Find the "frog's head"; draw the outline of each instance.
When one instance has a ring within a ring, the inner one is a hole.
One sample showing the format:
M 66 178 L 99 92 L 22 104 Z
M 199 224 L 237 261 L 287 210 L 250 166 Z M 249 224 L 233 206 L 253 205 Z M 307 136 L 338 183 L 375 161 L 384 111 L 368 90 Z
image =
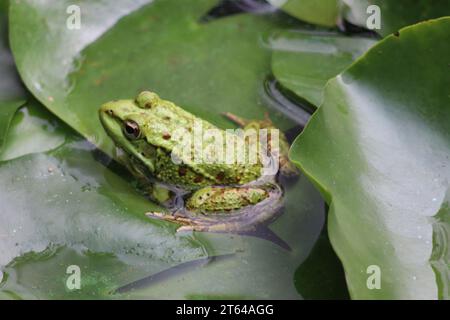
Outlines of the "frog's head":
M 154 168 L 153 161 L 155 154 L 155 148 L 148 142 L 147 137 L 149 128 L 148 124 L 156 120 L 151 110 L 153 105 L 159 101 L 159 97 L 154 93 L 146 91 L 139 94 L 135 100 L 117 100 L 106 103 L 100 108 L 99 113 L 100 120 L 106 132 L 113 140 L 116 146 L 122 149 L 128 155 L 142 164 L 152 172 Z

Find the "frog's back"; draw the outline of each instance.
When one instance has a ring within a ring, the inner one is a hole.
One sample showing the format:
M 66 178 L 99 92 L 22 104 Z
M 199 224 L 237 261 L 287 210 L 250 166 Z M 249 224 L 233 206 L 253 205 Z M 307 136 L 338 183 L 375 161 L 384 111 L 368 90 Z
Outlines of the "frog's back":
M 260 177 L 261 167 L 259 160 L 252 164 L 236 163 L 236 156 L 227 161 L 226 156 L 230 154 L 236 155 L 238 150 L 229 150 L 225 149 L 227 136 L 225 131 L 204 120 L 197 117 L 169 101 L 161 99 L 154 94 L 150 97 L 151 103 L 140 101 L 141 106 L 147 104 L 142 116 L 146 117 L 144 131 L 147 142 L 158 148 L 155 164 L 155 173 L 158 179 L 170 183 L 180 183 L 189 186 L 199 186 L 215 184 L 245 184 Z M 236 135 L 232 136 L 236 139 L 243 139 Z

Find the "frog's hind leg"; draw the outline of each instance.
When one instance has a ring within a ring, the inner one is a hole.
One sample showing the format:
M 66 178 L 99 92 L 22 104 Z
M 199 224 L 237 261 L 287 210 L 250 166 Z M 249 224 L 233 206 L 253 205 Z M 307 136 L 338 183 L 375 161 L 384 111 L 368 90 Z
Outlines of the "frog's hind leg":
M 145 215 L 150 218 L 154 218 L 175 223 L 180 225 L 176 232 L 190 231 L 224 233 L 255 233 L 259 224 L 267 223 L 276 218 L 281 203 L 282 189 L 277 185 L 268 184 L 263 186 L 231 187 L 215 186 L 205 187 L 194 192 L 185 202 L 186 206 L 177 208 L 168 212 L 149 212 Z
M 190 196 L 186 203 L 186 208 L 191 211 L 201 213 L 207 216 L 211 212 L 236 210 L 251 205 L 255 205 L 260 202 L 269 197 L 268 191 L 263 187 L 254 187 L 250 186 L 246 187 L 232 187 L 210 186 L 198 190 Z
M 235 123 L 241 127 L 245 127 L 249 121 L 249 120 L 242 118 L 232 113 L 229 112 L 225 112 L 221 114 L 231 121 Z
M 278 146 L 279 154 L 278 159 L 279 163 L 280 171 L 283 176 L 290 177 L 297 177 L 299 174 L 297 167 L 290 161 L 288 156 L 290 147 L 290 145 L 286 136 L 282 131 L 278 131 Z M 242 118 L 234 114 L 227 112 L 222 114 L 227 118 L 241 127 L 245 130 L 253 129 L 256 130 L 266 129 L 270 132 L 273 130 L 278 130 L 273 124 L 269 116 L 268 112 L 265 112 L 265 118 L 262 120 L 251 120 Z M 270 138 L 268 149 L 272 151 L 272 141 Z
M 204 232 L 229 232 L 229 224 L 223 223 L 218 223 L 211 219 L 207 217 L 203 217 L 198 219 L 180 215 L 176 213 L 173 214 L 160 212 L 149 212 L 145 215 L 150 218 L 154 218 L 166 221 L 175 223 L 181 226 L 177 230 L 177 232 L 193 231 Z
M 176 223 L 181 224 L 186 226 L 190 226 L 192 223 L 192 219 L 185 217 L 180 216 L 175 213 L 174 214 L 159 212 L 147 212 L 145 215 L 150 218 L 156 218 L 162 220 Z
M 226 233 L 227 233 L 240 230 L 240 226 L 237 222 L 233 224 L 225 222 L 223 223 L 196 223 L 194 219 L 191 224 L 182 226 L 177 229 L 177 232 L 193 231 L 202 232 Z
M 231 121 L 243 128 L 253 128 L 257 129 L 264 128 L 268 128 L 273 127 L 273 124 L 269 116 L 268 112 L 264 112 L 264 120 L 260 120 L 246 119 L 229 112 L 225 112 L 221 114 Z

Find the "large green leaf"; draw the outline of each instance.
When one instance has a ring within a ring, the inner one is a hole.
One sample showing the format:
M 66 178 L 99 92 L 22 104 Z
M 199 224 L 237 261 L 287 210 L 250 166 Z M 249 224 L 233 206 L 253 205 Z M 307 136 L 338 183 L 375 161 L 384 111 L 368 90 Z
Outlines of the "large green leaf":
M 376 41 L 372 39 L 350 37 L 337 34 L 302 31 L 280 31 L 272 36 L 271 40 L 274 51 L 272 62 L 272 67 L 274 75 L 283 87 L 291 91 L 316 106 L 321 103 L 323 92 L 326 82 L 344 70 L 358 57 L 369 49 Z M 366 12 L 369 5 L 379 5 L 381 12 L 381 30 L 377 30 L 381 35 L 386 35 L 395 31 L 404 26 L 431 18 L 450 14 L 450 1 L 417 1 L 413 3 L 409 1 L 360 1 L 344 0 L 341 15 L 353 23 L 366 27 L 366 22 L 371 14 Z M 283 9 L 302 19 L 301 14 L 305 14 L 315 19 L 315 15 L 308 12 L 307 8 L 311 8 L 316 13 L 321 12 L 316 6 L 327 8 L 327 2 L 317 1 L 312 2 L 292 0 L 283 5 Z M 337 18 L 330 20 L 331 25 L 336 22 Z M 320 21 L 309 21 L 320 25 Z M 323 13 L 320 17 L 326 17 Z
M 338 0 L 321 0 L 319 1 L 315 0 L 268 0 L 268 2 L 278 7 L 289 14 L 301 20 L 314 24 L 331 27 L 337 24 L 339 9 Z
M 109 253 L 129 269 L 122 279 L 109 275 L 111 282 L 107 285 L 118 286 L 150 272 L 157 272 L 179 263 L 207 256 L 208 252 L 203 245 L 192 236 L 175 234 L 175 226 L 146 218 L 144 212 L 158 209 L 143 197 L 127 182 L 97 161 L 95 154 L 89 151 L 89 145 L 81 141 L 45 154 L 33 154 L 0 164 L 0 180 L 6 182 L 0 188 L 0 201 L 2 205 L 0 216 L 0 253 L 0 267 L 4 266 L 23 254 L 34 252 L 48 260 L 49 256 L 44 249 L 61 246 L 65 246 L 78 250 L 80 254 L 87 251 Z M 55 284 L 70 297 L 64 285 L 65 272 L 66 267 L 76 262 L 76 258 L 63 260 L 65 265 L 56 265 L 51 269 L 53 281 L 40 283 L 37 289 L 29 282 L 20 281 L 21 285 L 30 288 L 23 297 L 27 297 L 31 292 L 38 297 L 50 297 L 53 290 L 45 290 Z M 2 291 L 11 291 L 11 280 L 1 286 Z M 87 296 L 91 294 L 89 290 L 83 290 L 78 295 Z M 40 273 L 32 271 L 38 280 Z M 57 268 L 65 271 L 55 274 Z M 99 284 L 99 291 L 106 289 Z M 10 273 L 6 270 L 8 281 Z M 13 291 L 16 295 L 21 292 Z
M 11 122 L 17 110 L 26 100 L 19 98 L 17 99 L 0 101 L 0 152 L 1 152 L 5 144 Z
M 267 75 L 270 64 L 270 54 L 261 43 L 262 33 L 282 25 L 274 16 L 258 16 L 243 14 L 216 20 L 206 23 L 199 23 L 200 19 L 216 1 L 212 0 L 189 1 L 157 0 L 113 24 L 130 10 L 130 1 L 112 2 L 104 1 L 76 2 L 66 0 L 51 4 L 30 0 L 12 3 L 10 12 L 11 44 L 20 74 L 30 91 L 48 108 L 76 130 L 107 152 L 111 152 L 111 142 L 102 129 L 97 117 L 97 110 L 102 103 L 117 98 L 133 98 L 141 89 L 152 89 L 163 97 L 174 101 L 203 117 L 218 124 L 229 125 L 219 114 L 223 111 L 235 112 L 243 116 L 260 116 L 264 100 L 263 81 Z M 82 26 L 80 30 L 66 30 L 66 6 L 79 3 L 82 14 Z M 279 125 L 287 124 L 276 115 L 272 115 Z
M 283 87 L 291 91 L 316 106 L 320 105 L 323 95 L 323 91 L 327 81 L 343 71 L 357 58 L 369 49 L 377 41 L 370 39 L 353 37 L 348 37 L 333 33 L 326 33 L 302 31 L 277 31 L 272 34 L 270 38 L 270 45 L 273 50 L 272 63 L 273 74 Z
M 5 0 L 0 7 L 0 153 L 4 145 L 11 121 L 16 111 L 25 101 L 25 93 L 15 67 L 14 62 L 8 47 L 7 28 L 7 3 Z
M 3 149 L 0 152 L 0 161 L 10 160 L 27 154 L 48 151 L 56 148 L 62 145 L 73 132 L 35 100 L 31 98 L 31 101 L 27 103 L 15 113 L 11 121 L 10 126 Z
M 295 284 L 298 289 L 306 299 L 348 299 L 348 290 L 345 284 L 345 278 L 342 266 L 331 246 L 326 225 L 325 225 L 321 235 L 317 241 L 312 251 L 305 262 L 303 262 L 295 272 Z M 322 275 L 321 281 L 317 281 L 317 274 Z M 334 270 L 331 275 L 330 270 Z
M 367 21 L 371 22 L 374 12 L 370 6 L 376 5 L 379 9 L 381 25 L 381 29 L 375 29 L 375 31 L 384 36 L 394 32 L 403 27 L 422 21 L 443 16 L 450 15 L 450 0 L 418 0 L 414 1 L 408 0 L 308 0 L 266 0 L 270 3 L 291 15 L 301 20 L 314 24 L 331 27 L 335 26 L 343 19 L 367 29 Z
M 367 21 L 375 12 L 371 10 L 368 10 L 369 6 L 375 5 L 379 7 L 380 11 L 381 25 L 381 29 L 375 31 L 384 36 L 397 31 L 403 27 L 422 21 L 440 17 L 450 15 L 450 0 L 417 0 L 413 1 L 409 0 L 341 0 L 343 4 L 342 11 L 342 16 L 352 23 L 363 27 L 367 27 Z
M 420 299 L 449 298 L 449 232 L 450 100 L 449 54 L 450 50 L 450 18 L 426 22 L 401 30 L 398 36 L 391 36 L 382 41 L 346 71 L 328 84 L 325 93 L 324 103 L 313 117 L 291 150 L 291 157 L 315 183 L 330 202 L 329 231 L 332 244 L 343 263 L 350 292 L 353 298 L 413 298 Z M 367 282 L 369 275 L 365 272 L 373 264 L 381 269 L 381 289 L 368 289 Z

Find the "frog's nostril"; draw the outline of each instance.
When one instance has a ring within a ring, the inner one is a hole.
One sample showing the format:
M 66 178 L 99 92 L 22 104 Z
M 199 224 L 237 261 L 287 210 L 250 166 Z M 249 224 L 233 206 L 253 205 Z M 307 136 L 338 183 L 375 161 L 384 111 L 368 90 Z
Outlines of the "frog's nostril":
M 107 114 L 111 116 L 115 115 L 114 114 L 113 110 L 111 108 L 107 108 L 103 107 L 101 110 L 102 113 Z

